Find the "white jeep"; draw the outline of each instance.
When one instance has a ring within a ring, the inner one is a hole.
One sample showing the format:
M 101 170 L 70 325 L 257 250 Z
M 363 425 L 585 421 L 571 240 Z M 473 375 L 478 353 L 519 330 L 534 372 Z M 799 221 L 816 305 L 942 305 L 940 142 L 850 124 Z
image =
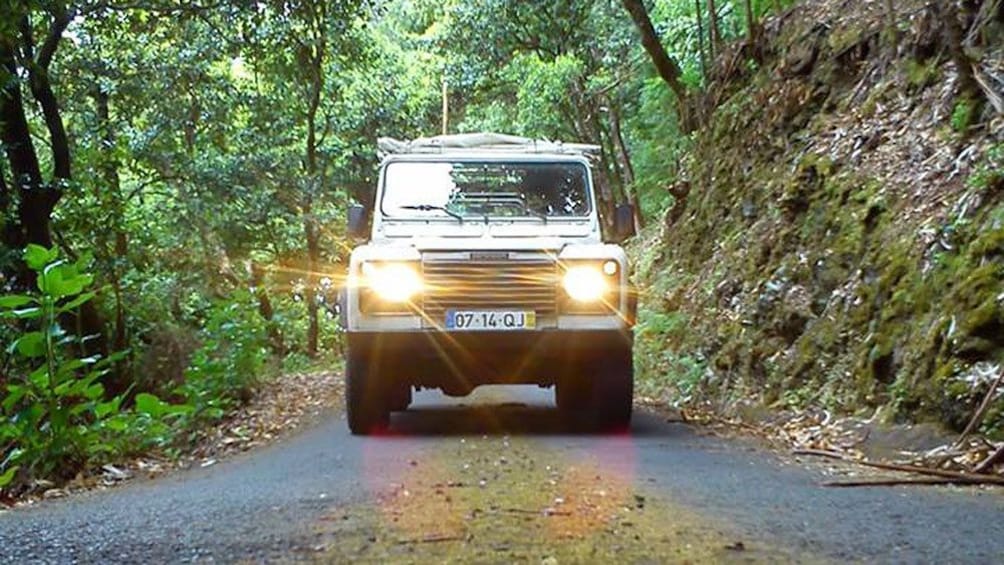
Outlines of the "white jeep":
M 604 242 L 592 179 L 591 158 L 598 150 L 593 146 L 540 141 L 495 134 L 466 134 L 403 141 L 380 139 L 382 160 L 368 242 L 353 249 L 341 305 L 341 322 L 347 333 L 346 401 L 348 425 L 353 434 L 367 434 L 388 425 L 390 412 L 408 409 L 414 388 L 438 388 L 450 396 L 464 396 L 482 384 L 533 384 L 556 387 L 556 403 L 561 411 L 590 414 L 591 420 L 605 429 L 627 427 L 631 418 L 633 387 L 632 342 L 636 300 L 629 288 L 627 257 L 620 246 Z M 349 234 L 365 238 L 369 209 L 358 204 L 349 208 Z M 616 208 L 614 234 L 623 237 L 633 232 L 633 210 L 627 205 Z

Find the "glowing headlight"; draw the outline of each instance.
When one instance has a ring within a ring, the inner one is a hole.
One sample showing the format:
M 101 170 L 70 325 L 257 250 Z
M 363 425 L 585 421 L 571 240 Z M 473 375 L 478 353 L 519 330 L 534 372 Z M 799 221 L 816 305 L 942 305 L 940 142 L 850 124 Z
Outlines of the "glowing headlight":
M 423 285 L 421 277 L 415 268 L 406 264 L 396 263 L 377 264 L 365 263 L 362 268 L 368 287 L 383 300 L 389 302 L 406 302 L 422 291 Z
M 575 266 L 568 269 L 563 279 L 563 285 L 567 293 L 573 300 L 581 302 L 591 302 L 601 299 L 608 290 L 607 282 L 602 271 L 595 266 Z

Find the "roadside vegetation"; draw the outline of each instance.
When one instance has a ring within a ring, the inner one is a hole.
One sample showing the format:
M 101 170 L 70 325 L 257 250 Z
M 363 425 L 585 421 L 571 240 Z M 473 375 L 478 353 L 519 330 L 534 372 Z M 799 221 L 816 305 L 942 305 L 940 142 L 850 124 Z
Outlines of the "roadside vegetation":
M 733 411 L 753 406 L 794 410 L 818 408 L 889 422 L 931 421 L 961 432 L 1004 368 L 1004 201 L 1002 195 L 1004 136 L 1001 99 L 1002 13 L 993 3 L 968 3 L 965 9 L 917 1 L 844 12 L 838 2 L 816 2 L 767 20 L 755 41 L 735 43 L 720 61 L 702 101 L 713 109 L 668 191 L 676 197 L 659 222 L 636 242 L 640 280 L 644 289 L 640 358 L 645 373 L 658 376 L 654 393 L 681 405 L 704 405 Z M 981 429 L 992 436 L 1004 433 L 1004 404 L 997 400 L 984 415 Z
M 350 244 L 344 233 L 344 208 L 373 198 L 376 136 L 418 137 L 453 132 L 485 131 L 597 143 L 599 203 L 608 222 L 619 201 L 637 204 L 635 260 L 642 301 L 636 360 L 643 394 L 679 406 L 819 407 L 898 420 L 928 419 L 961 429 L 1004 362 L 1002 266 L 1001 7 L 995 2 L 873 2 L 864 10 L 840 9 L 841 3 L 780 0 L 530 1 L 335 0 L 215 1 L 28 0 L 0 6 L 0 343 L 0 488 L 4 497 L 25 495 L 142 451 L 178 455 L 287 371 L 338 365 L 342 348 L 333 306 Z M 1004 409 L 998 400 L 986 412 L 982 431 L 1000 433 Z

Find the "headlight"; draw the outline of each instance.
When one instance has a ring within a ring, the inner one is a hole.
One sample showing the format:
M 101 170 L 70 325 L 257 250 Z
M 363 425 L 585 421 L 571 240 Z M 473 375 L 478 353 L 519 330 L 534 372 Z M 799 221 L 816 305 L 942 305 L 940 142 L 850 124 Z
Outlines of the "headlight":
M 610 288 L 603 271 L 597 266 L 583 265 L 568 268 L 562 281 L 565 290 L 572 299 L 579 302 L 594 302 L 603 298 Z
M 392 302 L 404 302 L 410 300 L 422 290 L 422 279 L 416 269 L 410 265 L 399 263 L 387 263 L 381 264 L 367 263 L 362 266 L 366 283 L 381 299 Z
M 407 313 L 409 302 L 423 291 L 423 282 L 417 266 L 407 263 L 389 263 L 363 263 L 362 268 L 363 281 L 364 285 L 360 293 L 361 302 L 360 307 L 362 311 L 367 312 L 390 314 Z

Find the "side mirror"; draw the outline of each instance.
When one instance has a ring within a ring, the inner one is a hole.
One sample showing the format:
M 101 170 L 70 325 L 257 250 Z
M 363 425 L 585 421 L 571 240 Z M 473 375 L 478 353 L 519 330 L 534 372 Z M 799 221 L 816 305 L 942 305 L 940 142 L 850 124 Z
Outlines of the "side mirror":
M 614 229 L 618 238 L 626 239 L 635 235 L 634 222 L 634 215 L 635 213 L 634 206 L 630 204 L 621 204 L 615 208 Z
M 367 212 L 366 207 L 360 204 L 353 204 L 348 207 L 347 214 L 347 231 L 349 236 L 353 238 L 365 238 L 367 234 L 366 232 L 367 224 Z

